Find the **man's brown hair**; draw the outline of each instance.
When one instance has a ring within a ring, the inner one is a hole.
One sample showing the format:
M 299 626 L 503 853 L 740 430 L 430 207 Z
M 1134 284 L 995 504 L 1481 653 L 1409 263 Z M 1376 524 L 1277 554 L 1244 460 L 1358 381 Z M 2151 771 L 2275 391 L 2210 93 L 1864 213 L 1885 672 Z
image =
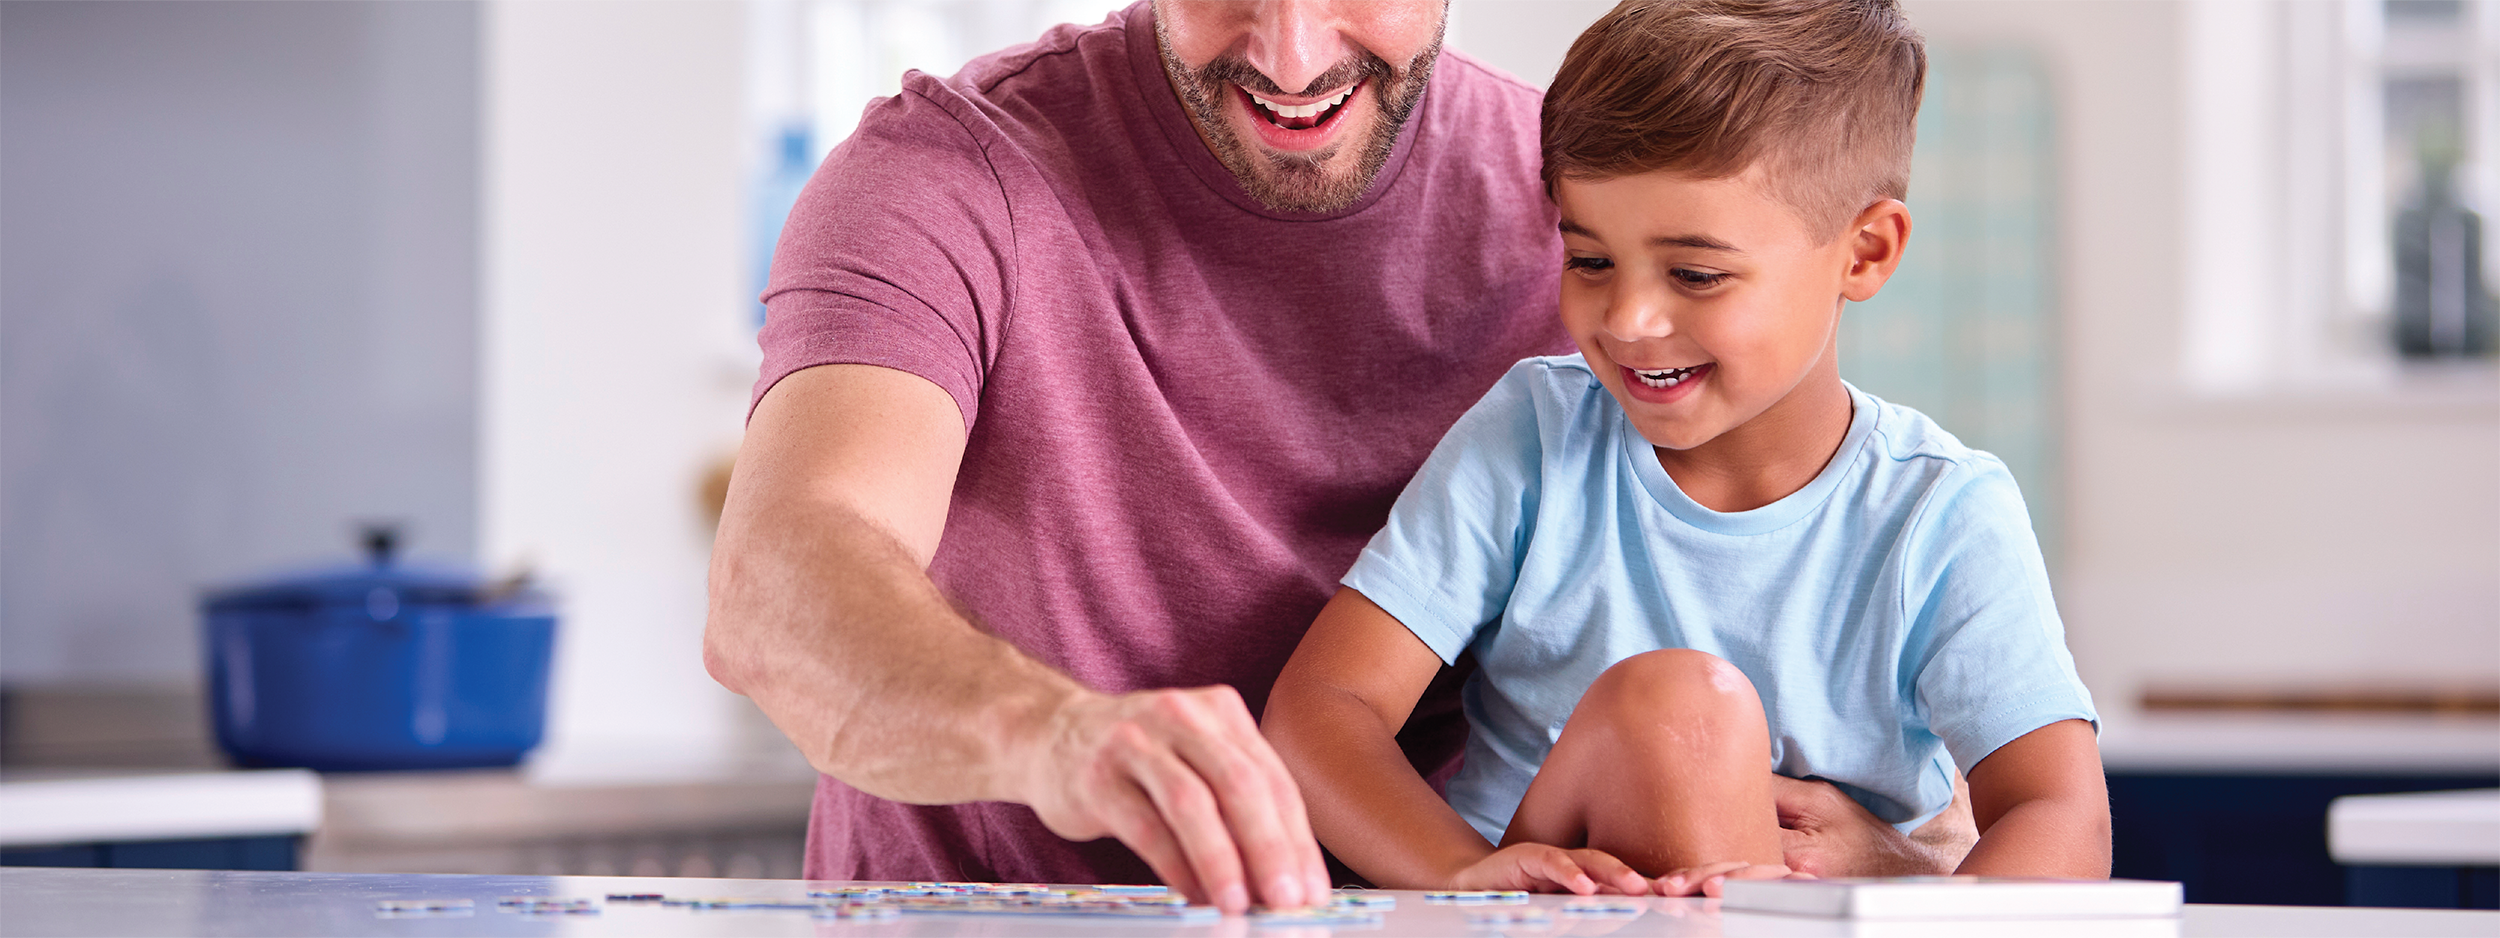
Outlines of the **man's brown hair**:
M 1571 46 L 1544 100 L 1541 118 L 1543 178 L 1549 198 L 1563 178 L 1601 178 L 1665 170 L 1707 179 L 1724 178 L 1761 163 L 1774 196 L 1789 205 L 1819 240 L 1834 237 L 1862 210 L 1880 199 L 1905 197 L 1925 67 L 1923 41 L 1892 0 L 1626 0 L 1593 24 Z

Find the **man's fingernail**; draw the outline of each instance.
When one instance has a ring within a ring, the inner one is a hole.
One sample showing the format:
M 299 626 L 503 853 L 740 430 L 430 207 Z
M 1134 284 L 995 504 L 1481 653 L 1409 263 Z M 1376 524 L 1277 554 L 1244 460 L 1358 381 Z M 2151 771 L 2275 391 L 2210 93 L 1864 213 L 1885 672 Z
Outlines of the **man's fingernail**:
M 1271 880 L 1266 890 L 1268 901 L 1271 906 L 1286 907 L 1300 906 L 1306 902 L 1302 886 L 1294 876 L 1278 876 Z
M 1246 909 L 1249 904 L 1246 888 L 1239 883 L 1228 885 L 1222 889 L 1217 898 L 1217 903 L 1220 907 L 1230 910 Z

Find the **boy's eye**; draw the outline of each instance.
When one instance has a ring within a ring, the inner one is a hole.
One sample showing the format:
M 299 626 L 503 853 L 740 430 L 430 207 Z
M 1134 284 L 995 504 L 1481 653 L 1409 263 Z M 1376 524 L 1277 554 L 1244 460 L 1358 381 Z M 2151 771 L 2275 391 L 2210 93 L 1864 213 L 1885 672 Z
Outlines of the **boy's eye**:
M 1568 256 L 1565 265 L 1566 270 L 1593 272 L 1602 271 L 1611 268 L 1612 262 L 1606 258 L 1583 256 Z
M 1671 270 L 1671 276 L 1685 286 L 1695 288 L 1706 288 L 1715 286 L 1729 276 L 1723 273 L 1716 273 L 1680 268 Z

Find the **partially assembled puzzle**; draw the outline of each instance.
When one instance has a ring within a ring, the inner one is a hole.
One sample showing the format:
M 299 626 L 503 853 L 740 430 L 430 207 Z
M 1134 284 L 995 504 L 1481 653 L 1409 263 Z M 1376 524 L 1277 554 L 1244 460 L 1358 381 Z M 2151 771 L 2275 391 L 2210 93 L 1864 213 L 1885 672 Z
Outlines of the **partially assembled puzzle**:
M 498 911 L 525 916 L 599 915 L 607 905 L 655 906 L 696 910 L 779 910 L 806 912 L 820 918 L 874 921 L 913 915 L 991 915 L 1141 918 L 1184 924 L 1211 921 L 1222 917 L 1214 906 L 1192 904 L 1163 886 L 1105 885 L 1085 887 L 957 882 L 918 882 L 895 886 L 862 885 L 809 890 L 806 898 L 672 896 L 660 893 L 609 893 L 603 899 L 536 896 L 509 896 L 497 902 Z M 1253 909 L 1249 918 L 1261 925 L 1373 926 L 1382 923 L 1382 912 L 1395 906 L 1395 897 L 1366 890 L 1340 889 L 1325 904 L 1301 909 Z M 467 899 L 396 899 L 377 902 L 377 917 L 463 917 L 474 914 L 475 901 Z M 1471 903 L 1526 902 L 1526 893 L 1433 893 L 1428 901 Z

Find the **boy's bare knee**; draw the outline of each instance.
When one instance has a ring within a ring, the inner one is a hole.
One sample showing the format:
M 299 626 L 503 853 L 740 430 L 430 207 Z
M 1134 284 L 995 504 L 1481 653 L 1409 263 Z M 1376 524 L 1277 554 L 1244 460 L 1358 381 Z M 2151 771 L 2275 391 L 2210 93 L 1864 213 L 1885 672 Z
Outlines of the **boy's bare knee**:
M 1731 719 L 1758 723 L 1762 718 L 1761 703 L 1752 684 L 1739 668 L 1712 654 L 1690 649 L 1663 649 L 1635 655 L 1610 666 L 1592 685 L 1581 702 L 1582 709 L 1633 718 L 1640 722 Z

